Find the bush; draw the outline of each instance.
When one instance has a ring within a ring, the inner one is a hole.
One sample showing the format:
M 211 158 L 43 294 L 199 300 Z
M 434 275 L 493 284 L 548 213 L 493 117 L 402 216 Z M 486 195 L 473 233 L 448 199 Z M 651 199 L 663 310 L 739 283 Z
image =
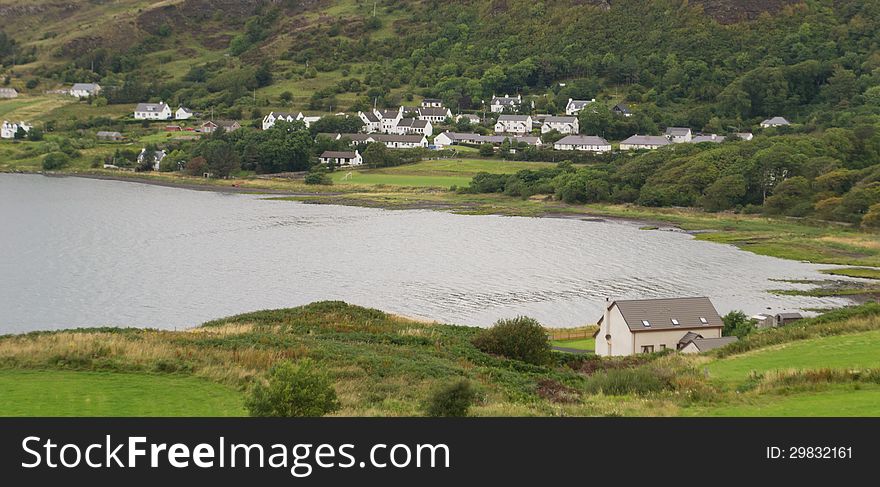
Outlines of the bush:
M 644 394 L 653 393 L 672 388 L 672 384 L 668 381 L 646 368 L 637 368 L 635 369 L 615 369 L 599 372 L 590 377 L 586 387 L 586 391 L 593 394 L 600 392 L 607 395 Z
M 481 331 L 473 340 L 473 344 L 479 349 L 487 353 L 499 355 L 529 363 L 539 365 L 548 364 L 552 357 L 551 347 L 545 330 L 537 320 L 522 316 L 511 319 L 497 321 L 493 327 Z
M 316 166 L 305 176 L 304 180 L 305 184 L 314 185 L 332 185 L 333 183 L 332 179 L 327 173 L 327 169 L 321 166 Z
M 53 152 L 46 155 L 42 162 L 42 166 L 43 170 L 55 170 L 60 169 L 64 167 L 69 164 L 70 160 L 69 156 L 62 152 Z
M 476 397 L 476 392 L 469 381 L 462 380 L 446 386 L 436 391 L 430 398 L 426 411 L 427 415 L 433 417 L 461 417 L 466 416 L 471 405 L 473 404 Z
M 245 404 L 251 416 L 262 417 L 319 417 L 337 410 L 340 406 L 334 389 L 328 376 L 320 370 L 314 362 L 307 358 L 296 363 L 284 361 L 276 365 L 270 370 L 267 383 L 259 383 L 253 387 Z

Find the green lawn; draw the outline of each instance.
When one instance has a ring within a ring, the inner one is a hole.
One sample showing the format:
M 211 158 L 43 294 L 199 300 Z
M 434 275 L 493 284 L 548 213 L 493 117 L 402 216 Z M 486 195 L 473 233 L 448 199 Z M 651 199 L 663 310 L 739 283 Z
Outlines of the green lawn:
M 852 385 L 838 385 L 827 391 L 795 394 L 781 396 L 765 395 L 748 402 L 705 408 L 693 408 L 682 410 L 684 414 L 694 416 L 772 417 L 835 417 L 839 416 L 850 417 L 880 417 L 880 386 L 862 384 L 859 389 Z
M 565 340 L 555 340 L 551 341 L 551 345 L 553 346 L 569 348 L 580 350 L 589 351 L 594 351 L 595 344 L 595 340 L 591 338 L 585 338 L 587 339 Z
M 826 274 L 833 275 L 838 275 L 861 278 L 872 279 L 880 279 L 880 269 L 875 268 L 857 267 L 848 267 L 850 268 L 828 269 L 821 271 Z
M 334 172 L 332 176 L 334 183 L 339 184 L 382 185 L 407 186 L 414 187 L 435 187 L 448 188 L 453 185 L 466 186 L 470 181 L 470 177 L 448 176 L 413 175 L 401 174 L 388 174 L 359 171 L 351 171 L 343 169 L 339 171 Z
M 738 382 L 746 379 L 751 371 L 763 372 L 776 370 L 830 368 L 859 368 L 880 367 L 880 330 L 860 333 L 825 337 L 788 343 L 782 346 L 760 349 L 753 352 L 733 356 L 715 361 L 706 366 L 711 378 L 731 382 Z
M 478 159 L 445 159 L 424 161 L 416 163 L 381 169 L 342 170 L 335 172 L 332 176 L 335 183 L 344 184 L 358 184 L 389 185 L 419 187 L 438 187 L 447 188 L 453 185 L 462 186 L 467 186 L 474 175 L 480 172 L 487 172 L 499 174 L 512 174 L 524 169 L 532 169 L 548 167 L 549 163 L 521 162 Z
M 0 416 L 245 416 L 241 394 L 232 388 L 191 376 L 134 374 L 120 373 L 56 371 L 0 370 Z

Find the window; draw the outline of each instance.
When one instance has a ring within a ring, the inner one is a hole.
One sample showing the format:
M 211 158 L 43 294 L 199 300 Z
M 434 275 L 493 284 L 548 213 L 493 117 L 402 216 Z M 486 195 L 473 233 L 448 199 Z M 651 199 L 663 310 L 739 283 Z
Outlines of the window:
M 652 345 L 645 345 L 643 346 L 642 347 L 642 353 L 653 353 L 654 349 L 654 346 Z
M 661 351 L 666 350 L 667 346 L 664 344 L 660 344 L 660 349 Z
M 699 319 L 701 323 L 705 325 L 708 324 L 708 320 L 704 317 L 700 317 Z
M 671 321 L 672 325 L 677 326 L 681 325 L 680 324 L 678 320 L 674 318 L 672 318 Z
M 651 326 L 649 321 L 647 320 L 642 320 L 642 322 L 643 326 L 648 327 L 650 327 Z

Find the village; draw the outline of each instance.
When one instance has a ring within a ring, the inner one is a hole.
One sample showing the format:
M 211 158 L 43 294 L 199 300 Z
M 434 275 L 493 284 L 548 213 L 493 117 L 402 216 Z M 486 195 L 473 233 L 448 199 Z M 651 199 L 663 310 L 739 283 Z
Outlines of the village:
M 728 140 L 752 140 L 753 133 L 746 131 L 727 134 L 703 133 L 688 127 L 666 127 L 663 135 L 635 134 L 614 143 L 599 134 L 587 134 L 581 129 L 578 116 L 584 110 L 590 110 L 596 99 L 582 100 L 569 99 L 561 114 L 532 114 L 534 103 L 530 105 L 522 95 L 507 95 L 493 96 L 482 113 L 455 113 L 439 99 L 423 98 L 418 106 L 400 106 L 395 109 L 374 109 L 351 114 L 342 112 L 331 115 L 337 117 L 356 117 L 362 124 L 358 133 L 318 133 L 315 137 L 344 142 L 348 150 L 328 150 L 318 155 L 315 162 L 337 166 L 358 166 L 365 163 L 359 149 L 371 143 L 380 143 L 391 149 L 413 149 L 442 150 L 458 147 L 481 149 L 480 155 L 487 157 L 505 150 L 511 153 L 530 147 L 563 152 L 601 155 L 605 154 L 650 151 L 674 144 L 721 143 Z M 130 120 L 148 124 L 167 122 L 160 130 L 173 134 L 173 142 L 193 141 L 217 131 L 232 132 L 248 125 L 242 121 L 216 118 L 211 113 L 203 113 L 184 106 L 174 108 L 161 101 L 138 103 L 134 108 Z M 307 129 L 327 115 L 308 115 L 300 111 L 288 112 L 273 110 L 264 116 L 257 127 L 267 131 L 279 121 L 302 122 Z M 75 83 L 68 89 L 55 91 L 86 102 L 101 94 L 102 87 L 94 83 Z M 26 139 L 33 126 L 30 122 L 3 120 L 0 137 L 7 139 Z M 98 142 L 131 142 L 124 132 L 101 130 L 93 134 Z M 776 116 L 759 123 L 762 129 L 785 127 L 792 124 L 782 116 Z M 625 102 L 614 104 L 611 110 L 615 117 L 630 117 L 634 114 Z M 160 147 L 147 155 L 154 155 L 154 170 L 158 170 L 167 151 Z M 14 89 L 4 88 L 0 96 L 9 99 L 19 96 Z M 103 164 L 105 169 L 120 169 L 114 163 Z M 148 148 L 143 146 L 138 159 L 140 163 Z M 455 131 L 463 127 L 472 129 L 468 131 Z M 178 161 L 182 169 L 186 161 Z

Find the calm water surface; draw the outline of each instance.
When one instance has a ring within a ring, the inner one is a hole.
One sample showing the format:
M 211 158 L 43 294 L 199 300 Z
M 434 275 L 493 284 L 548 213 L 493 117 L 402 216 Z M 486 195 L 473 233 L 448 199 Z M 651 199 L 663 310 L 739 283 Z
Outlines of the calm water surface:
M 738 308 L 750 313 L 843 305 L 844 299 L 777 296 L 765 292 L 769 289 L 805 287 L 769 279 L 823 279 L 820 266 L 754 255 L 729 246 L 698 241 L 680 232 L 643 231 L 631 223 L 487 216 L 462 216 L 430 211 L 394 211 L 264 200 L 259 196 L 185 190 L 126 182 L 0 174 L 0 333 L 99 325 L 183 328 L 223 316 L 260 309 L 296 306 L 318 300 L 341 300 L 410 316 L 484 327 L 499 318 L 525 314 L 553 326 L 576 326 L 597 320 L 605 299 L 708 295 L 722 313 Z

